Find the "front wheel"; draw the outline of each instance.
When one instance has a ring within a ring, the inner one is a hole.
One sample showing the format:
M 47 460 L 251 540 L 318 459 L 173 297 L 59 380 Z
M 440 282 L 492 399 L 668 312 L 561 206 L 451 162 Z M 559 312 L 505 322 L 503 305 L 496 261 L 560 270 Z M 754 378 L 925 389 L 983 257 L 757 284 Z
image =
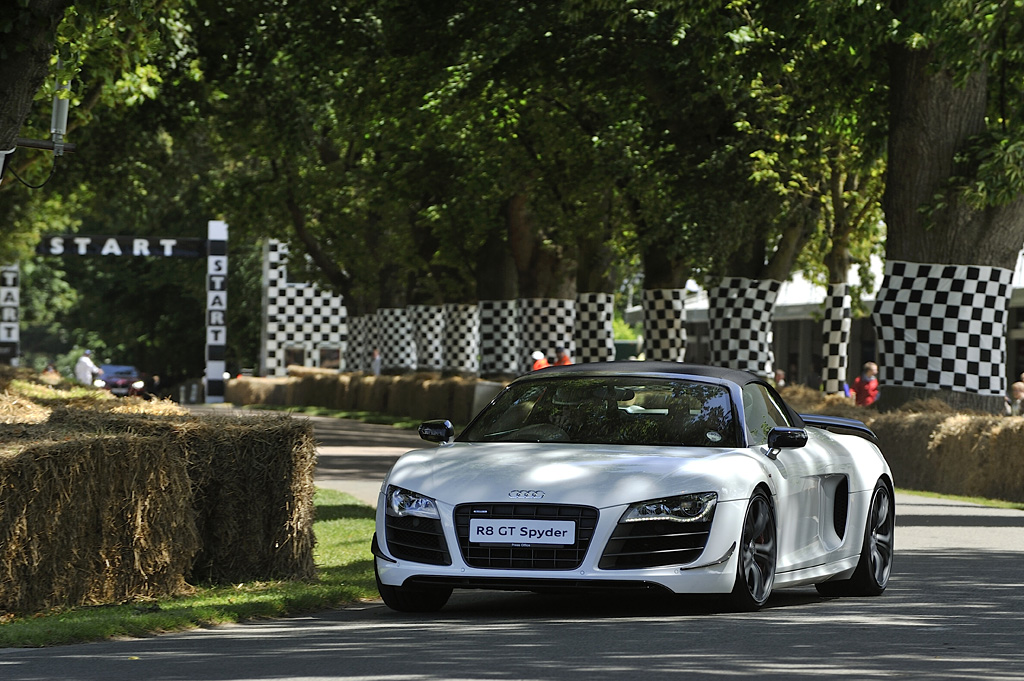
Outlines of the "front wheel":
M 895 505 L 892 491 L 884 480 L 880 479 L 874 488 L 865 524 L 865 534 L 861 554 L 853 575 L 847 580 L 834 580 L 815 585 L 821 596 L 878 596 L 885 590 L 891 572 L 894 550 Z
M 767 495 L 760 489 L 754 492 L 748 505 L 740 538 L 736 580 L 731 596 L 731 603 L 736 610 L 753 611 L 761 608 L 770 596 L 774 580 L 777 559 L 776 526 L 774 511 Z
M 383 584 L 380 579 L 375 560 L 375 577 L 378 590 L 385 605 L 394 610 L 401 612 L 435 612 L 441 609 L 448 601 L 453 591 L 452 587 L 395 586 Z

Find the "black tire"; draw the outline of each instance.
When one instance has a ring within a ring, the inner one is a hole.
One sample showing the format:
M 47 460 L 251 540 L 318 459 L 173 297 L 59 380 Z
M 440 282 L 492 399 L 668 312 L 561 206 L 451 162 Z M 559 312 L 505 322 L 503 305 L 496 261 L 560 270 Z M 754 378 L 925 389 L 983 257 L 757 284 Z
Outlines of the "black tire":
M 865 533 L 862 549 L 857 566 L 849 579 L 843 580 L 833 580 L 815 585 L 818 592 L 824 596 L 876 596 L 883 593 L 887 585 L 891 572 L 894 550 L 895 505 L 893 492 L 884 479 L 880 479 L 873 490 L 865 524 Z
M 443 608 L 451 596 L 453 589 L 449 587 L 401 586 L 386 585 L 380 581 L 375 559 L 375 577 L 378 590 L 383 601 L 389 608 L 401 612 L 435 612 Z
M 751 497 L 745 516 L 738 548 L 738 557 L 736 581 L 730 597 L 733 608 L 740 611 L 754 611 L 760 609 L 766 602 L 771 594 L 776 569 L 777 555 L 777 531 L 774 510 L 766 493 L 758 488 Z

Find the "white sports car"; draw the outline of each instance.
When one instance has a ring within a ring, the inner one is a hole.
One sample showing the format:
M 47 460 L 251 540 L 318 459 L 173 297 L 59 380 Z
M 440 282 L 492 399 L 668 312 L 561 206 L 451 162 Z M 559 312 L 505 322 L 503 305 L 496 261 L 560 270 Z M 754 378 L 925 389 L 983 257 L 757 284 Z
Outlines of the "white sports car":
M 441 446 L 407 452 L 393 465 L 381 488 L 372 547 L 379 591 L 386 605 L 399 611 L 432 611 L 442 608 L 455 588 L 543 591 L 565 589 L 662 589 L 671 593 L 724 594 L 730 609 L 760 609 L 775 588 L 813 584 L 824 595 L 880 595 L 886 587 L 893 559 L 895 506 L 892 476 L 872 432 L 859 420 L 797 414 L 761 379 L 746 372 L 679 363 L 630 362 L 574 365 L 540 370 L 513 381 L 456 437 L 449 421 L 428 421 L 420 426 L 420 436 Z

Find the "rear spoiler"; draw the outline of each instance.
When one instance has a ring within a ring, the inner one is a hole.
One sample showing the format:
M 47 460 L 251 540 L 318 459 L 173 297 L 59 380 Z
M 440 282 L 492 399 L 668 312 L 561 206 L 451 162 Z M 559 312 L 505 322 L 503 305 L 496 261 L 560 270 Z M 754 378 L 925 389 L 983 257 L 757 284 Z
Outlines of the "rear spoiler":
M 823 429 L 833 433 L 859 436 L 879 446 L 880 444 L 875 433 L 861 421 L 855 419 L 813 414 L 800 414 L 806 425 Z

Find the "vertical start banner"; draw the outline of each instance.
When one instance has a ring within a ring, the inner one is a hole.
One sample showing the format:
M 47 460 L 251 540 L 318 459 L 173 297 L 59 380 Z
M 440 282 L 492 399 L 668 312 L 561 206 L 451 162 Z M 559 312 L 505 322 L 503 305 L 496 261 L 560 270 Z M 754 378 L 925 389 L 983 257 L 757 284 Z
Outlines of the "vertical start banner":
M 227 275 L 228 270 L 227 253 L 228 227 L 224 221 L 210 221 L 208 225 L 207 318 L 207 333 L 205 389 L 207 403 L 223 403 L 225 394 L 226 347 Z
M 0 364 L 15 365 L 19 352 L 20 334 L 19 330 L 20 308 L 20 269 L 18 264 L 0 267 Z

